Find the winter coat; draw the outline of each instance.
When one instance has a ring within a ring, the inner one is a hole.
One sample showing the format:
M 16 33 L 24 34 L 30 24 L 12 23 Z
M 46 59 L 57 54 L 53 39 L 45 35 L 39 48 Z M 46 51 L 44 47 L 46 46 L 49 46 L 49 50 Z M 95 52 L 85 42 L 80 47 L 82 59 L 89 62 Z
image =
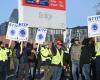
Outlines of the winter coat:
M 83 66 L 83 64 L 89 64 L 91 62 L 91 58 L 93 53 L 93 51 L 90 45 L 87 45 L 83 46 L 81 50 L 82 50 L 80 58 L 80 66 Z

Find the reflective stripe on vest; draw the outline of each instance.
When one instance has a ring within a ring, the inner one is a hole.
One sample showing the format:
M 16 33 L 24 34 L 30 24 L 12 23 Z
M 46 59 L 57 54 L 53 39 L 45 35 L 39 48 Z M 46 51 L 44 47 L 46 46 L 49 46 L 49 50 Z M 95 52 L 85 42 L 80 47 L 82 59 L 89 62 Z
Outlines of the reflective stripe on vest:
M 96 49 L 96 56 L 100 56 L 100 42 L 96 42 L 95 51 Z
M 64 52 L 65 51 L 61 50 L 61 56 L 58 50 L 57 48 L 57 52 L 56 56 L 53 56 L 52 59 L 52 64 L 54 64 L 59 65 L 61 62 L 61 66 L 63 66 L 63 56 Z

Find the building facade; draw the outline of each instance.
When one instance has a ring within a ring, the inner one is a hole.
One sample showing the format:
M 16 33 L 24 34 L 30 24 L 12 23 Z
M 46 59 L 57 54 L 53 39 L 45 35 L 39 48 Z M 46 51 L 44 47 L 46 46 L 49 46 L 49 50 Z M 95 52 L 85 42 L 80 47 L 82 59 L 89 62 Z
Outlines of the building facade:
M 9 21 L 5 22 L 0 24 L 0 35 L 6 35 L 8 24 L 10 22 L 18 23 L 18 9 L 14 9 L 12 12 L 10 18 L 9 16 Z
M 7 31 L 8 23 L 9 22 L 5 22 L 1 24 L 0 25 L 0 35 L 5 35 Z
M 88 27 L 86 26 L 77 26 L 79 27 L 69 28 L 68 29 L 70 33 L 72 39 L 73 38 L 78 37 L 80 41 L 83 41 L 83 39 L 88 37 Z

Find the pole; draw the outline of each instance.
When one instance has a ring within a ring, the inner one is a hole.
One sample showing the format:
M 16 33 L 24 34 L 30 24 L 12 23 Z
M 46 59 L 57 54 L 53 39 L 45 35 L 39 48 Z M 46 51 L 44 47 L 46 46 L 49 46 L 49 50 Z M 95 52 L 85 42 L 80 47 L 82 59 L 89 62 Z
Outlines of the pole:
M 22 54 L 23 50 L 23 43 L 22 41 L 20 46 L 21 46 L 20 54 Z
M 10 40 L 9 45 L 9 49 L 11 46 L 12 40 Z
M 95 44 L 97 41 L 97 39 L 95 35 Z
M 38 54 L 39 47 L 39 43 L 37 46 L 36 55 Z

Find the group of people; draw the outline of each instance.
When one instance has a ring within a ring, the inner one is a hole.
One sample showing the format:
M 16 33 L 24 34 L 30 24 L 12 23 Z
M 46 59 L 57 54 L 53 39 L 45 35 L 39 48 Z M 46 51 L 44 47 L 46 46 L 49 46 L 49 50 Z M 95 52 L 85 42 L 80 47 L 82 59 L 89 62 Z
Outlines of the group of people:
M 81 44 L 78 38 L 73 39 L 75 40 L 73 42 L 72 40 L 72 45 L 70 49 L 70 53 L 69 51 L 71 58 L 71 65 L 72 69 L 71 67 L 72 78 L 74 78 L 71 80 L 80 80 L 82 79 L 83 80 L 100 80 L 100 37 L 98 36 L 99 37 L 91 38 L 85 38 L 82 42 Z M 81 79 L 80 79 L 80 75 L 81 77 Z
M 22 53 L 21 50 L 20 44 L 19 42 L 15 42 L 15 46 L 13 48 L 9 48 L 7 44 L 3 45 L 5 44 L 2 42 L 0 44 L 0 80 L 7 80 L 7 76 L 12 69 L 14 76 L 14 80 L 38 80 L 37 78 L 38 76 L 39 78 L 39 80 L 75 80 L 100 80 L 99 60 L 100 52 L 98 48 L 95 48 L 95 43 L 94 39 L 90 38 L 87 38 L 82 41 L 82 43 L 80 42 L 78 38 L 73 38 L 71 42 L 72 43 L 70 47 L 65 43 L 63 43 L 63 41 L 59 39 L 54 42 L 44 42 L 43 44 L 33 43 L 24 43 L 23 46 Z M 69 72 L 70 73 L 70 77 L 67 75 L 65 75 Z M 41 74 L 42 77 L 39 77 Z
M 84 39 L 81 44 L 78 38 L 75 38 L 73 43 L 70 49 L 71 60 L 71 64 L 72 68 L 71 68 L 73 80 L 82 80 L 80 79 L 85 80 L 96 80 L 94 79 L 93 79 L 95 74 L 94 71 L 95 73 L 94 69 L 94 65 L 92 68 L 91 66 L 91 62 L 93 59 L 91 58 L 95 56 L 95 48 L 94 41 L 91 37 L 90 39 L 88 38 Z
M 2 42 L 1 41 L 0 48 L 0 80 L 4 80 L 8 79 L 9 75 L 9 72 L 13 71 L 14 76 L 13 76 L 14 78 L 12 79 L 16 80 L 14 79 L 21 80 L 34 80 L 42 73 L 43 75 L 40 80 L 60 80 L 62 72 L 63 67 L 66 68 L 63 63 L 63 59 L 66 48 L 65 50 L 66 47 L 61 47 L 63 46 L 63 42 L 60 40 L 55 41 L 57 42 L 45 42 L 41 45 L 40 45 L 37 43 L 32 43 L 34 44 L 28 43 L 23 43 L 23 48 L 21 53 L 21 47 L 19 42 L 15 42 L 15 46 L 13 48 L 9 48 L 7 45 L 7 49 L 6 51 L 6 47 L 4 43 Z M 65 65 L 67 62 L 69 61 L 65 61 Z

